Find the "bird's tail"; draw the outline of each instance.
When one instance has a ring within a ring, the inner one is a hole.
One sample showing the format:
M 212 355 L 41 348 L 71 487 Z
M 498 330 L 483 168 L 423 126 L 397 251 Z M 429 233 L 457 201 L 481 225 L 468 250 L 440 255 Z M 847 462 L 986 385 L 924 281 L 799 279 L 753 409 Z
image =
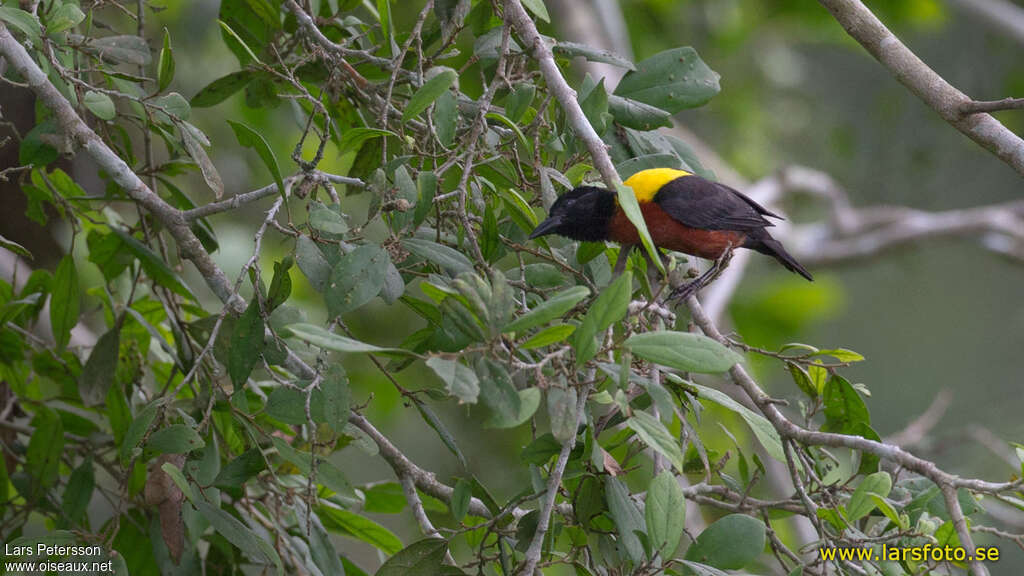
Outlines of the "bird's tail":
M 785 267 L 789 270 L 798 274 L 810 281 L 814 281 L 812 275 L 791 255 L 786 251 L 782 244 L 775 239 L 766 231 L 762 229 L 756 233 L 749 236 L 744 246 L 766 255 L 774 257 Z

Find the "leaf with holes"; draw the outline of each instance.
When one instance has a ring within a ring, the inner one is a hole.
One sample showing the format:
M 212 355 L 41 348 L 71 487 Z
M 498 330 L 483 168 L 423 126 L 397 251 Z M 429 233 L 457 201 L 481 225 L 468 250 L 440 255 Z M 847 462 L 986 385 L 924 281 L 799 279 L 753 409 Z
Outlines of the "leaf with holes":
M 341 257 L 338 262 L 332 269 L 330 278 L 325 293 L 325 298 L 330 316 L 334 318 L 363 306 L 379 294 L 384 285 L 389 257 L 387 252 L 378 245 L 366 244 L 355 249 Z
M 703 105 L 720 91 L 719 75 L 708 67 L 692 47 L 680 47 L 661 52 L 636 64 L 636 70 L 628 72 L 619 83 L 615 90 L 615 94 L 651 105 L 673 114 L 685 109 Z

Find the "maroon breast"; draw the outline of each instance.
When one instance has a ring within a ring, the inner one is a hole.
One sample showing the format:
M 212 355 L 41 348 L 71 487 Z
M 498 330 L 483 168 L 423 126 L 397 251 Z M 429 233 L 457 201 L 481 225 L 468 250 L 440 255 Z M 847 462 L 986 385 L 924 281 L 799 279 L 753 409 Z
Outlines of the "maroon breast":
M 742 246 L 747 236 L 742 232 L 726 230 L 706 230 L 687 227 L 670 216 L 657 203 L 643 203 L 641 208 L 647 227 L 656 246 L 708 259 L 715 259 L 722 255 L 730 246 L 734 248 Z M 617 208 L 609 229 L 609 236 L 611 240 L 622 245 L 640 244 L 639 233 L 622 210 Z

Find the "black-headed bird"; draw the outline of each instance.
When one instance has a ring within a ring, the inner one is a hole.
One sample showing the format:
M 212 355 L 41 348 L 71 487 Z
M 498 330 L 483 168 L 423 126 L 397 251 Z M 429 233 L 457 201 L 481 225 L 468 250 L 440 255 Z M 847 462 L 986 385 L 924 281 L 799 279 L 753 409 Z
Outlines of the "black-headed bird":
M 699 289 L 716 274 L 735 248 L 747 248 L 773 257 L 789 270 L 813 281 L 811 274 L 788 253 L 765 229 L 774 225 L 766 217 L 781 218 L 737 190 L 682 170 L 655 168 L 637 172 L 625 181 L 625 185 L 631 187 L 640 207 L 646 225 L 655 246 L 715 261 L 715 266 L 695 281 L 673 292 L 670 298 L 685 296 Z M 552 205 L 547 219 L 540 223 L 530 235 L 531 239 L 554 233 L 578 241 L 613 241 L 629 249 L 641 243 L 639 233 L 619 205 L 616 193 L 600 187 L 582 186 L 567 192 Z

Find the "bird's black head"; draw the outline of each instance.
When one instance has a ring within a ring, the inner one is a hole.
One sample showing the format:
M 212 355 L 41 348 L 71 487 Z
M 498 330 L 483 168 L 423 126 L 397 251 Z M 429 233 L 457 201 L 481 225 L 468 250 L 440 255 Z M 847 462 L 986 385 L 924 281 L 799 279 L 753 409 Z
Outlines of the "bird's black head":
M 556 234 L 580 241 L 602 241 L 608 239 L 609 231 L 608 229 L 616 209 L 615 194 L 603 188 L 585 186 L 576 188 L 561 196 L 551 207 L 548 218 L 537 226 L 530 236 L 531 239 L 550 234 Z

